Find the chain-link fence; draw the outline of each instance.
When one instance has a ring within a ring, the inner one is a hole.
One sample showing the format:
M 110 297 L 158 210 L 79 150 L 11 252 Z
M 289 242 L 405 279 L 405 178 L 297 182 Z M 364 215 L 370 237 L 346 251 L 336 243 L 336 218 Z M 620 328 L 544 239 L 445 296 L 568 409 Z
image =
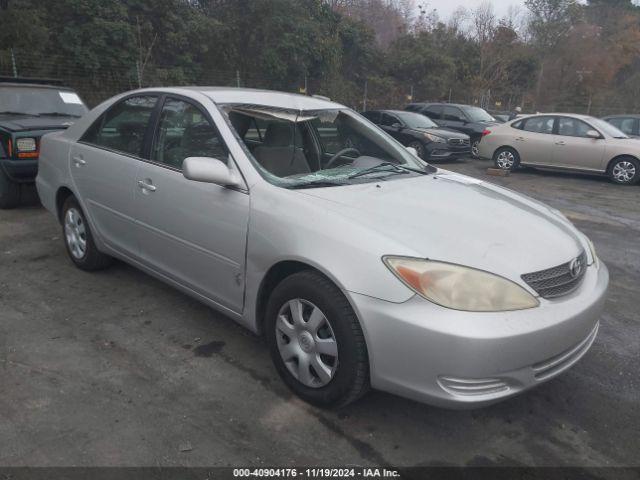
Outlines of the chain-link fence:
M 440 96 L 433 95 L 429 98 L 421 98 L 420 93 L 416 92 L 410 82 L 405 82 L 389 77 L 374 77 L 347 84 L 343 79 L 293 78 L 283 86 L 282 82 L 275 84 L 268 72 L 251 72 L 220 68 L 151 64 L 143 67 L 137 61 L 129 65 L 120 65 L 107 68 L 91 68 L 82 64 L 69 64 L 56 59 L 33 55 L 28 52 L 0 51 L 0 76 L 12 76 L 44 78 L 54 78 L 75 89 L 90 107 L 118 93 L 142 87 L 196 85 L 219 86 L 237 86 L 257 88 L 275 88 L 288 91 L 324 95 L 358 110 L 392 108 L 402 108 L 410 102 L 429 101 L 470 104 L 497 111 L 510 111 L 521 105 L 523 113 L 550 112 L 578 113 L 599 116 L 621 113 L 634 113 L 640 106 L 613 104 L 600 100 L 587 99 L 583 104 L 558 103 L 541 105 L 522 95 L 503 98 L 491 94 L 492 89 L 476 92 L 460 87 L 450 89 Z

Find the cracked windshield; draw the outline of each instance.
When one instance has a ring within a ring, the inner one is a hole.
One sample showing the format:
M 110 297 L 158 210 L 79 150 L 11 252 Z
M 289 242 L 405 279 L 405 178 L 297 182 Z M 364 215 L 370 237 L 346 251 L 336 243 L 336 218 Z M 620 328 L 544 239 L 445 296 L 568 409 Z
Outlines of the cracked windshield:
M 375 181 L 405 178 L 432 173 L 437 169 L 423 162 L 377 127 L 348 109 L 303 111 L 299 112 L 243 105 L 229 105 L 224 108 L 231 124 L 249 152 L 257 168 L 267 180 L 276 185 L 287 188 L 304 188 L 336 186 Z

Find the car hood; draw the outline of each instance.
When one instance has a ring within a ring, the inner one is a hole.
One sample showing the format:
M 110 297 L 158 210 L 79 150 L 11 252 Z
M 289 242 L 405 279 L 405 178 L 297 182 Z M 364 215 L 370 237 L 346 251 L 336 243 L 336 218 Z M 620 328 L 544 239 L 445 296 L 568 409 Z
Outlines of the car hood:
M 469 139 L 469 136 L 465 134 L 460 132 L 454 131 L 444 128 L 439 128 L 433 127 L 435 128 L 413 129 L 412 130 L 419 133 L 428 133 L 433 134 L 448 140 L 451 139 Z
M 340 187 L 310 189 L 299 192 L 323 201 L 324 207 L 335 215 L 347 216 L 349 221 L 364 227 L 373 234 L 387 236 L 390 245 L 405 245 L 406 251 L 378 252 L 384 255 L 407 255 L 465 265 L 499 274 L 521 283 L 520 275 L 545 269 L 565 263 L 579 255 L 585 244 L 577 230 L 565 219 L 541 203 L 506 189 L 468 177 L 440 170 L 436 174 Z
M 49 116 L 33 116 L 11 115 L 0 115 L 0 127 L 16 132 L 22 131 L 41 130 L 53 130 L 66 129 L 77 120 L 75 117 Z

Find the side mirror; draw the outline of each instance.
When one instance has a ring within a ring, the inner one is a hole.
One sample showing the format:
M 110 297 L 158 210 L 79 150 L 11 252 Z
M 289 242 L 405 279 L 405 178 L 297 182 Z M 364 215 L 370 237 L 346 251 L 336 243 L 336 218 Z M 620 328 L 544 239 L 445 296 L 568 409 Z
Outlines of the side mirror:
M 589 138 L 596 139 L 600 139 L 602 138 L 599 132 L 595 130 L 590 130 L 586 132 L 586 136 Z
M 393 125 L 392 123 L 392 128 L 396 129 L 397 130 L 403 130 L 404 128 L 402 124 L 398 123 L 394 123 Z
M 183 165 L 183 173 L 184 177 L 190 180 L 199 182 L 216 184 L 222 186 L 237 187 L 240 183 L 237 177 L 228 167 L 224 162 L 218 159 L 205 157 L 189 157 L 184 160 Z
M 413 147 L 406 147 L 406 150 L 410 152 L 413 155 L 417 157 L 418 157 L 418 151 Z

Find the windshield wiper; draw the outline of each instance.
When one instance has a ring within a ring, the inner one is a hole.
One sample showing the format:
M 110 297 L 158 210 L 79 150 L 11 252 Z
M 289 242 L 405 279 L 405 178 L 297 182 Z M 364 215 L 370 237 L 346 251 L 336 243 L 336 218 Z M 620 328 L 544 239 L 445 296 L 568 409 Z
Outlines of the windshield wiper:
M 386 172 L 400 174 L 409 173 L 407 172 L 417 173 L 423 175 L 428 175 L 430 172 L 390 162 L 385 162 L 353 174 L 347 178 L 352 179 L 372 173 L 381 172 Z M 392 167 L 392 169 L 388 169 L 387 167 Z
M 406 173 L 406 170 L 402 169 L 399 165 L 391 162 L 382 162 L 382 163 L 355 173 L 348 176 L 348 179 L 352 179 L 356 178 L 372 173 L 380 172 L 384 172 L 402 174 Z M 391 169 L 387 168 L 391 166 Z
M 324 187 L 341 186 L 348 185 L 343 182 L 335 182 L 324 180 L 319 180 L 317 181 L 312 181 L 291 186 L 286 188 L 293 189 L 318 188 Z
M 41 112 L 36 115 L 38 116 L 58 116 L 67 117 L 80 118 L 80 115 L 71 114 L 58 112 Z
M 0 114 L 18 115 L 29 116 L 37 116 L 37 114 L 21 112 L 13 111 L 0 111 Z

